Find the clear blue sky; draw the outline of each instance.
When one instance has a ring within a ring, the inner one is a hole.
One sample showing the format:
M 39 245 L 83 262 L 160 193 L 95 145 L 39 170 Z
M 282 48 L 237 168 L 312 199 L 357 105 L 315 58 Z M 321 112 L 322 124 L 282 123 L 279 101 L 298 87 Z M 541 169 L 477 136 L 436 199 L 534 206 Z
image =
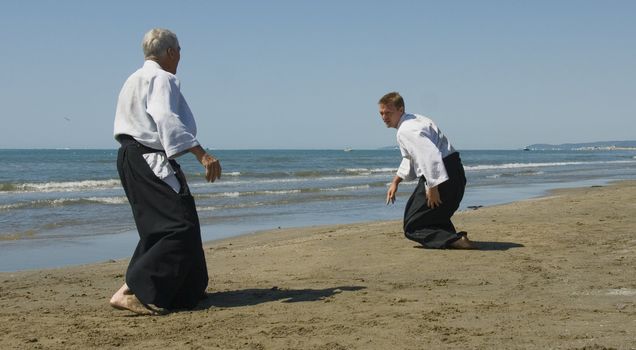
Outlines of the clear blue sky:
M 408 112 L 424 114 L 434 119 L 458 149 L 515 149 L 531 143 L 557 143 L 636 139 L 636 1 L 342 1 L 23 1 L 4 2 L 0 14 L 2 83 L 0 87 L 0 148 L 116 148 L 112 128 L 116 98 L 125 79 L 144 62 L 140 46 L 143 34 L 152 27 L 170 28 L 178 35 L 183 53 L 178 72 L 183 92 L 197 120 L 201 144 L 211 149 L 280 148 L 373 148 L 395 144 L 395 130 L 385 128 L 378 115 L 376 101 L 385 92 L 397 90 L 405 97 Z

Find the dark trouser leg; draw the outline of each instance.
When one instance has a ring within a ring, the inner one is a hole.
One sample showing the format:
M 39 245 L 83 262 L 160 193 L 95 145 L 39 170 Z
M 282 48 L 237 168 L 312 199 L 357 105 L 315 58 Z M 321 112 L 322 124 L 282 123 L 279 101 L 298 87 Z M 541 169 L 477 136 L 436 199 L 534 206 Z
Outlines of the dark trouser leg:
M 459 157 L 456 153 L 445 158 L 444 163 L 450 179 L 438 186 L 442 204 L 436 208 L 430 208 L 427 203 L 425 188 L 425 179 L 421 178 L 416 188 L 407 203 L 404 216 L 404 231 L 407 238 L 417 242 L 428 248 L 446 248 L 449 244 L 462 237 L 456 231 L 450 219 L 458 207 L 463 197 L 466 181 L 464 171 Z
M 143 154 L 151 151 L 133 142 L 120 147 L 118 158 L 118 169 L 122 183 L 131 206 L 140 239 L 129 265 L 126 276 L 126 283 L 141 302 L 169 309 L 194 307 L 204 293 L 208 282 L 207 270 L 203 252 L 198 218 L 194 202 L 183 176 L 175 163 L 181 185 L 181 193 L 176 194 L 171 187 L 155 176 L 143 158 Z

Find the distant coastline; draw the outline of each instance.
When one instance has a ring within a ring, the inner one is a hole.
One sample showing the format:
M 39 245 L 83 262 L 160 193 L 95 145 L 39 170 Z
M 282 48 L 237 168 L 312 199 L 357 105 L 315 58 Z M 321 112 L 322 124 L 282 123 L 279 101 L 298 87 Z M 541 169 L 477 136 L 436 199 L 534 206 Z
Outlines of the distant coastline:
M 579 143 L 549 144 L 534 144 L 526 146 L 525 149 L 530 150 L 579 150 L 583 151 L 594 150 L 636 150 L 636 141 L 601 141 L 597 142 Z

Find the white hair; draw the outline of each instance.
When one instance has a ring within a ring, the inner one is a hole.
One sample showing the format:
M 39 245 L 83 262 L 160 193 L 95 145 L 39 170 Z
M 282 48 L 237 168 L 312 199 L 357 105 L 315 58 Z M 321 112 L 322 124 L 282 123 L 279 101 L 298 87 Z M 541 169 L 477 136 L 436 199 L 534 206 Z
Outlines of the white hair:
M 178 49 L 179 43 L 176 34 L 175 34 L 169 30 L 160 28 L 153 28 L 144 35 L 142 46 L 145 58 L 159 58 L 165 55 L 168 48 Z

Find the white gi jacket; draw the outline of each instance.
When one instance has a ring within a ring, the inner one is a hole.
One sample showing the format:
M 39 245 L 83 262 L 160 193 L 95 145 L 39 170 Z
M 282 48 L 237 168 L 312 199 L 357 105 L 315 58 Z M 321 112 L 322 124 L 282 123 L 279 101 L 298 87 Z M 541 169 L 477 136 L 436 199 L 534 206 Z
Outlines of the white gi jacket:
M 199 145 L 196 135 L 197 130 L 194 117 L 185 99 L 180 91 L 180 82 L 176 76 L 162 69 L 158 63 L 147 59 L 142 67 L 131 75 L 124 84 L 118 98 L 114 126 L 114 136 L 125 135 L 131 136 L 141 144 L 150 148 L 165 151 L 143 155 L 148 164 L 155 174 L 171 186 L 177 193 L 180 189 L 180 185 L 167 159 L 177 157 L 193 147 Z
M 433 121 L 427 117 L 415 114 L 406 114 L 405 112 L 402 116 L 398 125 L 397 140 L 403 158 L 396 175 L 405 180 L 412 180 L 424 176 L 426 179 L 426 188 L 435 187 L 449 179 L 442 159 L 456 151 L 444 135 Z

